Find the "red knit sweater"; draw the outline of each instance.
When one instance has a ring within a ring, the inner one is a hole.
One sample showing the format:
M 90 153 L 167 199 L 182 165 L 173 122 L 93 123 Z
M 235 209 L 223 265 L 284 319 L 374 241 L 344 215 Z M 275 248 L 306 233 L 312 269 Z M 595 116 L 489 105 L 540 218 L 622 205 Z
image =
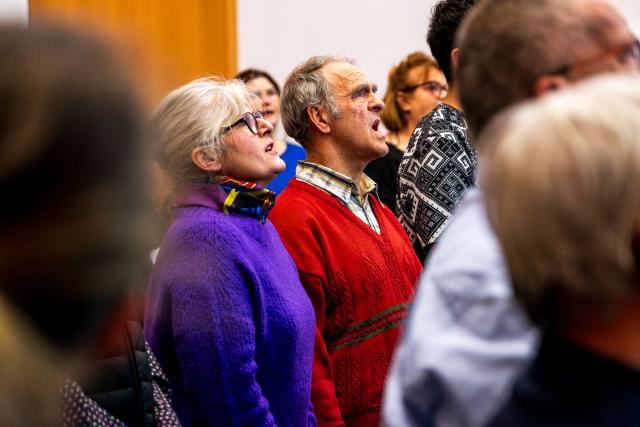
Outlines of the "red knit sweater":
M 391 211 L 370 194 L 369 201 L 380 226 L 381 234 L 375 232 L 331 195 L 309 184 L 293 179 L 279 197 L 270 217 L 297 266 L 304 286 L 314 305 L 317 322 L 316 340 L 312 384 L 312 399 L 319 426 L 336 426 L 344 423 L 348 426 L 378 426 L 383 388 L 393 352 L 401 332 L 401 325 L 407 313 L 421 266 L 401 225 Z

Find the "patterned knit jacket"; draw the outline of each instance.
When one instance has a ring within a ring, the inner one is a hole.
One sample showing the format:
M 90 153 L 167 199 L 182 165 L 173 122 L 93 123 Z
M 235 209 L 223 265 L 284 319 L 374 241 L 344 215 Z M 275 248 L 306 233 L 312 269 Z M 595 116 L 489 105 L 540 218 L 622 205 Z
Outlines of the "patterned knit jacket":
M 381 234 L 376 233 L 331 195 L 307 183 L 294 179 L 278 199 L 278 203 L 271 213 L 271 218 L 298 268 L 302 282 L 314 305 L 317 326 L 312 389 L 312 399 L 319 426 L 338 426 L 344 422 L 349 426 L 369 426 L 378 425 L 383 388 L 393 352 L 399 337 L 421 266 L 402 227 L 390 209 L 381 204 L 376 197 L 370 195 L 369 200 L 381 228 Z
M 295 266 L 270 221 L 262 224 L 255 218 L 237 214 L 225 214 L 221 212 L 226 193 L 217 185 L 200 185 L 177 198 L 171 226 L 164 237 L 149 286 L 145 320 L 145 336 L 171 382 L 173 403 L 183 426 L 315 426 L 315 417 L 311 411 L 310 396 L 315 324 L 313 308 L 299 280 Z

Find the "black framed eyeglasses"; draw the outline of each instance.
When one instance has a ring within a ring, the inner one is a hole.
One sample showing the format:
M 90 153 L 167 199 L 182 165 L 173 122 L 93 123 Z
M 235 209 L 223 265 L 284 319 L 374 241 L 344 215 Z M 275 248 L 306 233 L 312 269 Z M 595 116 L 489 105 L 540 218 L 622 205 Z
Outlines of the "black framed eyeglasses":
M 229 126 L 224 129 L 223 133 L 227 132 L 233 128 L 238 126 L 244 123 L 253 135 L 258 133 L 258 126 L 257 119 L 263 119 L 262 113 L 258 112 L 253 113 L 249 112 L 245 112 L 241 118 Z
M 430 92 L 436 95 L 439 95 L 448 91 L 448 85 L 443 85 L 435 81 L 427 81 L 423 82 L 414 85 L 408 86 L 400 90 L 402 92 L 408 93 L 415 90 L 419 87 L 421 87 L 425 90 Z

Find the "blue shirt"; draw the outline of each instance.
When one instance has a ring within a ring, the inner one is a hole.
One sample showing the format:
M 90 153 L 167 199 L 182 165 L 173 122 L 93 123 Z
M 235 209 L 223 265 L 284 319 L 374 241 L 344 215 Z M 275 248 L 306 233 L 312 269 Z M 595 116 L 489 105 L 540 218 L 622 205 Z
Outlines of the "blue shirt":
M 281 157 L 286 166 L 284 171 L 277 175 L 271 183 L 266 187 L 272 191 L 279 195 L 286 187 L 289 181 L 294 177 L 295 178 L 297 162 L 306 159 L 306 151 L 302 146 L 295 144 L 287 143 L 287 149 Z
M 428 426 L 449 427 L 454 426 L 477 427 L 486 424 L 509 396 L 510 388 L 517 374 L 533 356 L 537 340 L 537 330 L 533 328 L 514 297 L 501 249 L 487 218 L 481 192 L 473 186 L 465 195 L 452 220 L 428 259 L 409 318 L 407 328 L 397 351 L 385 392 L 384 418 L 386 426 Z

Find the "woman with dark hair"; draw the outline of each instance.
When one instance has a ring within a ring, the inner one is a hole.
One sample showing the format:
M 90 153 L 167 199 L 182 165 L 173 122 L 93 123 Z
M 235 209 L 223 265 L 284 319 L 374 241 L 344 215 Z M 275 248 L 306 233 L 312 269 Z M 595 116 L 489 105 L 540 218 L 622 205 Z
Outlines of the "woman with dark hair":
M 235 78 L 242 80 L 247 86 L 261 101 L 261 106 L 260 110 L 264 118 L 271 123 L 275 130 L 274 138 L 276 151 L 285 163 L 285 170 L 276 176 L 268 185 L 269 189 L 278 194 L 285 188 L 288 183 L 295 175 L 297 162 L 306 158 L 306 152 L 304 148 L 294 140 L 286 135 L 281 124 L 280 115 L 280 89 L 274 78 L 265 71 L 250 68 L 238 73 Z
M 274 203 L 275 193 L 263 187 L 285 168 L 271 136 L 274 127 L 257 111 L 258 101 L 239 80 L 225 82 L 203 77 L 175 90 L 164 99 L 154 118 L 164 158 L 163 164 L 175 187 L 172 222 L 163 240 L 150 282 L 146 311 L 145 334 L 171 382 L 175 407 L 183 425 L 286 426 L 299 427 L 316 425 L 310 402 L 311 373 L 315 327 L 313 307 L 300 282 L 296 267 L 267 216 Z

